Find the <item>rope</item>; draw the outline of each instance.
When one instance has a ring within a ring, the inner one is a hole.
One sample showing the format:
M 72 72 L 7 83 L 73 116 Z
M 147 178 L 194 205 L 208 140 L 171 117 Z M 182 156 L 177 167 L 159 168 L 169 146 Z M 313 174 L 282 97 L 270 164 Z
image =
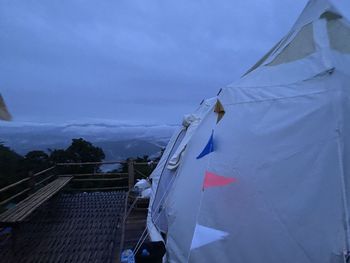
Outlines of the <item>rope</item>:
M 124 247 L 125 235 L 125 225 L 127 217 L 130 215 L 131 211 L 134 207 L 138 199 L 137 197 L 131 205 L 129 209 L 128 208 L 128 200 L 130 193 L 130 191 L 128 191 L 126 195 L 125 204 L 125 209 L 123 218 L 122 227 L 122 235 L 120 245 L 120 250 L 121 252 Z
M 133 251 L 133 254 L 136 255 L 143 244 L 149 235 L 148 231 L 147 230 L 147 226 L 146 226 L 142 234 L 135 247 Z M 162 202 L 164 198 L 164 202 L 163 205 L 167 203 L 166 202 L 168 199 L 169 195 L 166 195 L 169 189 L 173 182 L 176 178 L 176 176 L 174 175 L 164 193 L 158 205 L 155 210 L 156 211 L 158 211 L 159 208 L 162 203 Z M 160 216 L 160 213 L 158 213 L 158 214 L 154 220 L 156 223 Z
M 136 255 L 140 249 L 142 245 L 145 241 L 149 235 L 149 233 L 147 233 L 147 225 L 136 245 L 133 251 L 133 254 Z M 164 201 L 163 205 L 167 203 L 166 202 L 168 199 L 169 195 L 166 195 L 170 187 L 177 176 L 174 175 L 169 184 L 160 201 L 158 205 L 155 210 L 157 212 L 165 196 L 167 197 L 166 198 Z M 202 191 L 200 200 L 200 204 L 198 210 L 196 220 L 196 224 L 197 224 L 199 213 L 201 207 L 203 196 L 204 191 Z M 208 156 L 208 158 L 206 166 L 206 170 L 208 169 L 210 162 L 211 156 Z M 160 216 L 160 214 L 159 212 L 157 216 L 154 220 L 155 223 L 159 218 Z M 190 252 L 188 258 L 189 261 L 190 256 Z M 214 129 L 212 131 L 214 134 Z
M 148 176 L 144 174 L 135 168 L 134 167 L 134 171 L 138 173 L 143 177 L 147 179 L 148 179 Z
M 195 229 L 198 222 L 200 212 L 202 204 L 203 197 L 204 195 L 204 189 L 203 187 L 201 194 L 200 201 L 196 217 L 195 225 Z M 209 169 L 212 153 L 211 151 L 208 155 L 210 155 L 207 158 L 207 162 L 205 172 L 208 171 L 208 167 Z M 191 247 L 188 254 L 187 262 L 189 262 L 191 254 Z M 193 233 L 192 240 L 193 242 L 193 238 L 195 234 L 195 233 L 196 228 Z M 214 134 L 214 128 L 212 131 L 212 137 Z M 203 180 L 203 186 L 204 184 L 205 176 Z M 212 150 L 213 152 L 213 149 Z M 192 243 L 191 244 L 192 246 Z
M 149 234 L 147 231 L 147 225 L 141 236 L 138 242 L 135 247 L 134 252 L 135 256 L 139 250 L 149 235 Z M 162 203 L 162 202 L 164 198 L 164 202 L 163 205 L 167 203 L 166 202 L 168 199 L 169 195 L 166 196 L 167 193 L 174 180 L 176 179 L 176 176 L 174 175 L 164 193 L 158 205 L 155 210 L 156 211 L 158 211 L 159 208 Z M 160 213 L 158 213 L 158 214 L 154 220 L 156 222 L 160 217 Z

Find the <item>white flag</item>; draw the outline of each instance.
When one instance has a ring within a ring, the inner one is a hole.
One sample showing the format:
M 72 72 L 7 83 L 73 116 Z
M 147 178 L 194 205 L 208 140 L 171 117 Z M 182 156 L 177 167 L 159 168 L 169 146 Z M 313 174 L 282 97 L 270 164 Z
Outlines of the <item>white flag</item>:
M 210 243 L 224 239 L 225 237 L 229 235 L 227 232 L 222 231 L 215 229 L 196 224 L 193 239 L 192 238 L 191 250 L 201 247 Z

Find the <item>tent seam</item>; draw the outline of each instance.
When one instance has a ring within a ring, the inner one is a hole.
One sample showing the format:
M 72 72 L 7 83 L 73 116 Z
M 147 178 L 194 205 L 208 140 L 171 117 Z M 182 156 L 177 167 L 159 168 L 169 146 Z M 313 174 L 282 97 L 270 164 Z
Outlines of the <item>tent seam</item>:
M 312 95 L 317 95 L 325 93 L 336 90 L 339 90 L 337 89 L 325 89 L 327 90 L 319 91 L 320 92 L 307 93 L 299 95 L 292 96 L 286 97 L 281 97 L 273 98 L 258 100 L 245 101 L 241 102 L 232 103 L 224 104 L 226 106 L 231 106 L 243 104 L 247 104 L 264 102 L 271 101 L 277 101 L 290 99 L 302 97 L 306 97 Z

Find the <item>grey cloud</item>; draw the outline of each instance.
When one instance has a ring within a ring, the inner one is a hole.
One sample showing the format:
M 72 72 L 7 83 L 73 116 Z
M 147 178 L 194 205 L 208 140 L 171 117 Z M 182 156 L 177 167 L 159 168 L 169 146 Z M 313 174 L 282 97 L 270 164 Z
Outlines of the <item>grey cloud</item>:
M 293 23 L 307 1 L 296 1 L 291 0 L 279 1 L 275 0 L 263 1 L 244 0 L 194 1 L 135 1 L 53 0 L 49 1 L 39 0 L 2 0 L 0 6 L 0 90 L 6 98 L 16 120 L 57 122 L 83 118 L 98 118 L 150 122 L 173 123 L 179 120 L 183 114 L 194 109 L 203 98 L 215 95 L 218 89 L 235 80 L 283 35 Z

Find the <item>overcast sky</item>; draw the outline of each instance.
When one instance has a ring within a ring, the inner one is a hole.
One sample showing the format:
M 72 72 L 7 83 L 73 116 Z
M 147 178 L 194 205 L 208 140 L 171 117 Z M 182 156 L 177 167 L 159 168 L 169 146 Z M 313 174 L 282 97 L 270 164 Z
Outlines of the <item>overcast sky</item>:
M 15 121 L 54 122 L 59 123 L 78 120 L 113 120 L 125 122 L 162 123 L 178 123 L 184 114 L 193 111 L 203 98 L 214 96 L 220 88 L 234 81 L 282 37 L 290 28 L 306 4 L 306 0 L 214 0 L 209 1 L 173 0 L 48 0 L 0 0 L 0 91 L 4 96 Z

